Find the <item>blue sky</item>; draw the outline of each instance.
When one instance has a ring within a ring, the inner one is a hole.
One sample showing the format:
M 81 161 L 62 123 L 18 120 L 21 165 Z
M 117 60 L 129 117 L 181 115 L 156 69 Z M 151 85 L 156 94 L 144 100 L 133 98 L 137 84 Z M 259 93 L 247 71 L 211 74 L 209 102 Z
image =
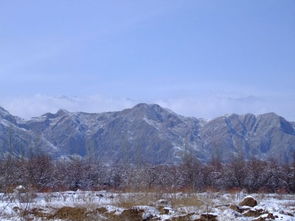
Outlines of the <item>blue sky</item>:
M 120 109 L 131 106 L 139 102 L 158 103 L 184 115 L 211 118 L 227 113 L 268 112 L 276 112 L 291 120 L 295 120 L 295 0 L 190 0 L 178 1 L 172 0 L 124 1 L 68 0 L 32 1 L 0 0 L 0 105 L 13 113 L 26 118 L 62 108 L 74 111 L 83 111 L 96 112 Z

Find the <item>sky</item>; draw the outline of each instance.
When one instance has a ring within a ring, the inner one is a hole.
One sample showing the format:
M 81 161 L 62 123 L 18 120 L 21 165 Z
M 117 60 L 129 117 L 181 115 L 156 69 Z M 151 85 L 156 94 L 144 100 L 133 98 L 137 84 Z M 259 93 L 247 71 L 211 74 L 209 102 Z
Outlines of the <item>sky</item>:
M 92 112 L 115 111 L 130 107 L 140 102 L 157 103 L 180 114 L 210 119 L 221 115 L 233 113 L 243 114 L 251 112 L 257 114 L 268 112 L 275 112 L 290 120 L 295 121 L 295 0 L 289 0 L 157 0 L 43 0 L 0 0 L 0 105 L 12 113 L 26 119 L 59 109 Z

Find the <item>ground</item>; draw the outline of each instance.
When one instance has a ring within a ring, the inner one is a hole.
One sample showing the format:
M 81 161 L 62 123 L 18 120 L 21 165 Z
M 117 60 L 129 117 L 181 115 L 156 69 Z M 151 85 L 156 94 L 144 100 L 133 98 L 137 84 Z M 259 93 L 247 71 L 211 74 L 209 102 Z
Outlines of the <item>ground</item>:
M 253 207 L 240 204 L 247 195 L 244 193 L 223 193 L 219 192 L 189 193 L 180 192 L 174 193 L 150 192 L 122 192 L 100 191 L 75 191 L 43 193 L 36 193 L 20 189 L 8 194 L 0 193 L 0 220 L 6 221 L 19 220 L 93 220 L 124 220 L 128 221 L 153 220 L 182 221 L 187 221 L 191 220 L 200 221 L 213 221 L 217 220 L 222 221 L 238 220 L 245 221 L 281 220 L 288 221 L 295 220 L 295 196 L 287 194 L 252 194 L 251 197 L 257 201 L 257 205 Z

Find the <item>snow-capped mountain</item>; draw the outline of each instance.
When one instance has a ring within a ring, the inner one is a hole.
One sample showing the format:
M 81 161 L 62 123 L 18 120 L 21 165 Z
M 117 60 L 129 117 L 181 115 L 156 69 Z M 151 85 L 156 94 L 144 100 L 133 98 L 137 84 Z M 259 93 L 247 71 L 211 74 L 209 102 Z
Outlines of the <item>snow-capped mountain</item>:
M 0 154 L 2 155 L 6 153 L 11 153 L 19 156 L 31 154 L 36 153 L 41 151 L 48 152 L 56 157 L 57 150 L 48 140 L 41 135 L 38 135 L 33 131 L 28 128 L 21 126 L 27 123 L 19 118 L 10 114 L 9 112 L 4 109 L 0 107 Z
M 224 160 L 228 160 L 234 155 L 241 154 L 246 157 L 273 158 L 286 162 L 292 158 L 292 154 L 295 150 L 295 135 L 294 124 L 273 113 L 269 113 L 256 116 L 252 114 L 223 116 L 210 121 L 206 121 L 191 117 L 185 117 L 154 104 L 139 104 L 132 108 L 116 112 L 97 113 L 69 112 L 65 110 L 59 110 L 56 114 L 49 113 L 25 121 L 10 114 L 0 107 L 0 152 L 28 153 L 36 151 L 43 151 L 55 157 L 66 156 L 75 154 L 83 156 L 88 155 L 99 159 L 105 162 L 122 163 L 151 163 L 155 164 L 179 162 L 182 154 L 186 152 L 197 155 L 200 160 L 206 161 L 214 157 L 219 157 Z

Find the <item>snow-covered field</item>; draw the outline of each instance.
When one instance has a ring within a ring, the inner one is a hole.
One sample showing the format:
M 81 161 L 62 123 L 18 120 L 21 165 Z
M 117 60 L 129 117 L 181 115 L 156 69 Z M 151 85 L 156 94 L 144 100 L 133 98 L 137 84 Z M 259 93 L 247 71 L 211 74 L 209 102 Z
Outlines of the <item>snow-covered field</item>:
M 0 193 L 0 220 L 81 220 L 172 220 L 177 221 L 196 220 L 203 221 L 208 220 L 212 221 L 217 220 L 223 221 L 238 220 L 250 221 L 255 220 L 281 220 L 288 221 L 295 220 L 295 196 L 284 194 L 253 194 L 252 197 L 259 203 L 253 207 L 238 205 L 247 195 L 242 193 L 231 194 L 227 193 L 163 193 L 155 192 L 151 193 L 141 192 L 124 193 L 118 192 L 96 191 L 87 191 L 43 193 L 35 193 L 24 191 L 16 191 L 9 194 Z

